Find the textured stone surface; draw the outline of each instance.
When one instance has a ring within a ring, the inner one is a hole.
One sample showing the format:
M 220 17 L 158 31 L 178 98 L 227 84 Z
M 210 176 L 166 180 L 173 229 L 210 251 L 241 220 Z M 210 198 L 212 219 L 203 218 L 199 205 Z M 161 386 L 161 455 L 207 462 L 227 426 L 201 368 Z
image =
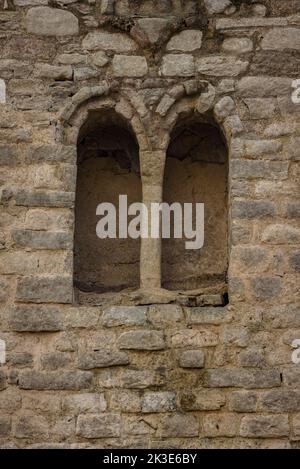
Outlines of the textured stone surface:
M 102 324 L 107 327 L 122 326 L 143 326 L 147 324 L 147 319 L 146 315 L 147 307 L 120 307 L 112 307 L 104 310 L 102 318 Z
M 113 68 L 113 72 L 116 77 L 142 77 L 147 74 L 148 68 L 146 58 L 141 56 L 133 56 L 119 55 L 115 55 L 112 64 Z
M 200 350 L 187 350 L 183 352 L 182 352 L 179 357 L 179 363 L 181 367 L 186 368 L 202 368 L 204 367 L 205 357 L 204 352 Z
M 247 416 L 242 418 L 240 432 L 243 437 L 257 438 L 258 437 L 270 438 L 274 437 L 287 436 L 289 433 L 289 428 L 288 417 L 284 415 L 280 416 L 267 415 L 265 416 Z
M 136 49 L 136 45 L 134 41 L 126 35 L 118 33 L 112 33 L 99 31 L 95 31 L 87 34 L 83 41 L 82 45 L 83 49 L 94 51 L 95 50 L 110 50 L 121 53 L 134 51 Z
M 23 277 L 19 279 L 17 289 L 17 298 L 23 302 L 44 303 L 71 303 L 72 299 L 72 279 L 69 277 Z
M 203 35 L 201 31 L 195 30 L 186 30 L 174 36 L 170 40 L 167 45 L 167 51 L 174 51 L 189 52 L 200 49 L 202 44 L 202 37 Z
M 81 437 L 89 439 L 118 437 L 120 434 L 120 416 L 117 414 L 103 414 L 99 414 L 89 415 L 79 415 L 77 422 L 76 434 Z
M 43 6 L 29 9 L 25 18 L 25 24 L 28 33 L 45 36 L 64 36 L 75 35 L 79 33 L 78 20 L 75 15 L 68 11 L 60 9 Z
M 162 70 L 162 74 L 165 76 L 192 76 L 195 70 L 194 59 L 192 55 L 182 54 L 169 54 L 163 57 Z
M 267 388 L 280 386 L 280 373 L 276 370 L 249 370 L 241 368 L 241 369 L 236 368 L 228 369 L 223 368 L 223 369 L 208 370 L 206 376 L 206 385 L 209 387 L 243 387 L 251 389 L 252 388 Z
M 93 374 L 89 372 L 74 371 L 56 372 L 25 371 L 20 374 L 19 381 L 20 389 L 51 390 L 77 390 L 90 388 L 92 381 Z
M 142 412 L 146 413 L 165 412 L 171 412 L 176 410 L 176 394 L 172 392 L 155 392 L 151 393 L 146 393 L 142 401 Z
M 223 76 L 227 76 L 229 77 L 236 76 L 246 71 L 248 66 L 248 62 L 246 61 L 238 60 L 233 57 L 226 57 L 219 55 L 221 56 L 204 57 L 197 59 L 196 64 L 196 68 L 199 73 L 204 75 Z
M 25 331 L 29 332 L 48 331 L 58 331 L 63 329 L 63 321 L 64 317 L 62 312 L 52 307 L 46 308 L 42 306 L 40 307 L 26 306 L 19 306 L 14 309 L 11 313 L 9 317 L 9 323 L 10 329 L 18 332 Z
M 165 348 L 164 336 L 162 332 L 154 331 L 132 331 L 130 332 L 125 332 L 120 336 L 118 340 L 118 344 L 119 348 L 124 349 L 147 350 L 161 350 Z

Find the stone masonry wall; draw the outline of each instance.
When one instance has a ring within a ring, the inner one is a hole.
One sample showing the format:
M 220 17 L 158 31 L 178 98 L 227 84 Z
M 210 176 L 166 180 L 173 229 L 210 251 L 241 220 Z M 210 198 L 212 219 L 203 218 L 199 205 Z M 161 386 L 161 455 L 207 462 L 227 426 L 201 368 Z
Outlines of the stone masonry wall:
M 300 218 L 300 105 L 292 102 L 293 80 L 300 78 L 300 0 L 207 0 L 191 1 L 61 0 L 8 0 L 0 5 L 0 163 L 1 167 L 0 268 L 0 339 L 6 343 L 6 363 L 0 365 L 0 447 L 137 448 L 297 448 L 300 444 L 300 365 L 292 363 L 292 341 L 300 337 Z M 147 203 L 161 200 L 165 159 L 172 129 L 181 119 L 195 115 L 218 125 L 226 138 L 229 157 L 229 269 L 228 273 L 229 305 L 214 307 L 214 298 L 207 296 L 195 307 L 184 306 L 161 290 L 161 240 L 142 242 L 140 265 L 141 291 L 128 303 L 93 306 L 77 306 L 73 294 L 73 245 L 76 178 L 77 136 L 92 111 L 114 110 L 131 125 L 139 145 L 143 199 Z

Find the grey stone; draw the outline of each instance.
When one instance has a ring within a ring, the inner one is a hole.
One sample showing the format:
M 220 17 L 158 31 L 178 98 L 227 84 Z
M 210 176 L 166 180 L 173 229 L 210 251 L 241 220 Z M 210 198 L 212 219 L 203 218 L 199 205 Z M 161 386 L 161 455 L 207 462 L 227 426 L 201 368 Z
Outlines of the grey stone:
M 154 44 L 161 40 L 163 36 L 167 29 L 169 23 L 168 19 L 162 18 L 156 18 L 138 18 L 137 23 L 138 27 L 145 33 L 148 40 L 151 44 Z
M 217 56 L 211 56 L 203 57 L 196 59 L 196 69 L 198 73 L 205 75 L 234 77 L 240 74 L 245 72 L 248 68 L 249 62 L 240 60 L 235 57 L 219 55 Z
M 19 392 L 10 388 L 6 390 L 2 390 L 2 391 L 0 395 L 0 404 L 1 414 L 5 412 L 6 413 L 11 414 L 9 413 L 14 413 L 19 409 L 20 409 L 22 404 L 22 400 L 21 396 Z
M 261 17 L 253 16 L 252 17 L 236 18 L 223 18 L 217 19 L 216 24 L 216 30 L 231 30 L 247 28 L 272 27 L 277 26 L 287 26 L 288 22 L 287 17 L 269 17 L 265 18 Z
M 262 161 L 240 160 L 232 160 L 232 178 L 253 179 L 281 179 L 286 179 L 288 176 L 288 163 L 279 161 Z
M 51 191 L 47 192 L 41 191 L 19 190 L 14 194 L 7 190 L 3 190 L 2 193 L 2 202 L 4 203 L 8 201 L 12 198 L 14 198 L 17 205 L 21 206 L 38 207 L 60 207 L 71 208 L 74 206 L 75 194 L 74 192 L 61 192 Z
M 16 166 L 18 157 L 17 156 L 17 149 L 16 145 L 0 145 L 0 162 L 1 166 L 9 166 L 11 167 Z
M 45 417 L 41 416 L 34 415 L 29 412 L 24 412 L 22 415 L 18 416 L 17 421 L 15 427 L 15 434 L 16 438 L 45 438 L 49 437 L 50 430 L 49 425 Z
M 285 367 L 283 370 L 283 382 L 288 386 L 300 387 L 300 369 L 296 365 L 292 365 L 289 367 Z
M 205 377 L 205 383 L 207 387 L 243 387 L 247 389 L 276 387 L 281 385 L 280 374 L 277 370 L 250 370 L 242 368 L 231 368 L 213 369 L 207 370 Z
M 142 402 L 142 412 L 145 413 L 168 412 L 176 411 L 176 394 L 173 392 L 164 391 L 166 392 L 151 392 L 145 393 Z
M 242 351 L 239 355 L 239 362 L 240 366 L 245 367 L 256 367 L 258 368 L 265 364 L 265 359 L 263 351 L 256 348 L 256 347 L 254 348 L 249 348 L 243 352 Z
M 122 53 L 131 52 L 137 49 L 137 45 L 135 43 L 131 38 L 124 34 L 120 33 L 113 33 L 101 31 L 95 31 L 87 34 L 83 40 L 82 45 L 83 49 L 94 51 L 97 50 L 110 50 L 115 52 Z
M 66 36 L 77 35 L 79 31 L 78 20 L 75 15 L 68 11 L 60 9 L 43 6 L 34 8 L 30 8 L 27 13 L 25 19 L 25 24 L 27 32 L 32 34 L 50 36 Z
M 272 77 L 249 76 L 241 78 L 237 85 L 237 90 L 240 95 L 244 97 L 260 98 L 265 97 L 275 97 L 285 95 L 291 95 L 291 90 L 292 80 L 288 78 Z
M 163 333 L 159 331 L 132 331 L 128 332 L 121 334 L 118 340 L 118 344 L 119 348 L 124 349 L 147 350 L 162 350 L 166 347 Z
M 230 0 L 204 0 L 204 3 L 206 7 L 208 14 L 215 14 L 222 13 L 224 12 L 226 8 L 230 7 L 232 4 Z
M 289 49 L 300 50 L 300 32 L 298 28 L 275 28 L 272 30 L 267 32 L 263 37 L 261 44 L 261 48 L 267 50 L 284 50 Z
M 261 238 L 263 242 L 276 245 L 296 244 L 300 243 L 300 229 L 291 225 L 285 224 L 273 224 L 266 227 L 262 234 Z
M 113 74 L 117 77 L 142 77 L 146 75 L 148 71 L 148 67 L 146 58 L 142 56 L 137 56 L 115 55 L 112 62 Z
M 30 306 L 30 307 L 23 306 L 19 306 L 14 309 L 11 314 L 9 318 L 9 325 L 11 330 L 19 332 L 39 332 L 44 331 L 51 332 L 58 331 L 63 329 L 63 314 L 55 308 L 51 307 L 46 308 L 41 306 L 41 307 Z
M 162 74 L 165 76 L 192 76 L 195 72 L 195 68 L 194 59 L 192 55 L 182 54 L 169 54 L 163 57 L 162 68 Z
M 273 412 L 277 413 L 288 412 L 293 412 L 300 411 L 300 391 L 291 389 L 276 389 L 268 392 L 263 395 L 261 405 L 263 411 Z
M 232 213 L 233 218 L 244 219 L 259 219 L 267 217 L 271 217 L 275 215 L 275 205 L 271 202 L 262 200 L 258 201 L 252 200 L 237 200 L 233 202 Z
M 40 64 L 36 64 L 35 69 L 35 75 L 36 77 L 53 79 L 56 80 L 71 80 L 73 76 L 73 71 L 71 66 L 69 65 L 58 65 Z
M 17 291 L 16 295 L 17 299 L 25 302 L 42 303 L 71 303 L 73 295 L 73 283 L 71 277 L 41 277 L 43 276 L 35 277 L 27 277 L 26 276 L 18 278 Z
M 162 437 L 177 438 L 182 438 L 197 437 L 199 434 L 199 423 L 196 417 L 191 415 L 177 414 L 163 416 L 158 429 L 158 435 Z
M 96 52 L 91 56 L 93 64 L 98 67 L 103 67 L 109 62 L 109 58 L 108 57 L 104 51 L 100 51 Z
M 173 51 L 190 52 L 195 51 L 201 48 L 202 44 L 202 39 L 203 33 L 198 30 L 184 30 L 172 37 L 169 41 L 166 48 L 167 51 Z
M 150 323 L 157 327 L 157 326 L 164 327 L 167 325 L 173 325 L 183 320 L 184 318 L 181 306 L 169 304 L 171 305 L 150 305 L 148 311 L 147 315 Z
M 232 98 L 228 96 L 225 96 L 215 105 L 214 110 L 215 115 L 217 119 L 222 121 L 223 120 L 230 115 L 234 113 L 235 109 L 235 104 Z
M 299 308 L 295 305 L 285 305 L 275 306 L 270 308 L 263 311 L 263 320 L 270 324 L 272 328 L 281 328 L 296 327 L 300 327 L 300 321 Z
M 44 162 L 57 164 L 55 163 L 59 162 L 76 164 L 77 152 L 76 146 L 66 145 L 30 145 L 26 154 L 25 155 L 25 161 L 28 163 L 37 163 Z
M 223 41 L 222 48 L 225 52 L 227 52 L 235 54 L 243 54 L 249 52 L 253 50 L 253 41 L 250 39 L 246 37 L 238 37 L 236 38 L 227 38 Z
M 77 81 L 88 80 L 92 78 L 98 77 L 101 75 L 101 71 L 100 71 L 97 69 L 89 67 L 82 67 L 78 68 L 75 68 L 74 71 L 74 79 L 75 83 Z
M 222 333 L 222 341 L 227 345 L 235 346 L 240 347 L 245 347 L 248 345 L 250 337 L 249 334 L 248 329 L 245 327 L 233 326 L 225 326 Z
M 0 391 L 4 390 L 4 388 L 5 390 L 7 386 L 6 379 L 6 373 L 5 375 L 4 371 L 0 370 Z
M 241 423 L 240 432 L 241 436 L 245 437 L 256 438 L 268 438 L 288 436 L 289 434 L 289 427 L 288 416 L 282 415 L 280 416 L 266 415 L 264 416 L 247 416 L 243 417 Z
M 7 357 L 7 362 L 11 363 L 10 364 L 19 368 L 24 367 L 31 367 L 33 364 L 33 355 L 27 352 L 18 352 L 14 353 L 9 353 Z
M 1 415 L 0 418 L 0 437 L 3 438 L 7 437 L 10 435 L 11 429 L 11 420 L 10 416 Z
M 64 368 L 68 366 L 72 363 L 72 359 L 70 355 L 64 352 L 54 352 L 50 353 L 44 354 L 41 357 L 41 364 L 43 369 L 48 370 L 57 370 L 61 368 Z
M 196 307 L 187 309 L 187 324 L 190 325 L 208 324 L 217 325 L 225 323 L 231 321 L 232 317 L 228 309 L 224 307 Z
M 251 284 L 252 294 L 255 298 L 263 300 L 269 300 L 277 297 L 281 294 L 282 290 L 282 283 L 280 277 L 258 277 L 251 280 Z
M 38 249 L 48 249 L 52 250 L 67 249 L 71 249 L 73 245 L 73 237 L 72 233 L 68 232 L 49 232 L 43 231 L 21 230 L 13 230 L 12 235 L 15 245 L 18 247 Z
M 237 412 L 255 412 L 257 408 L 258 398 L 257 393 L 250 391 L 235 391 L 230 394 L 229 401 L 229 410 Z
M 147 324 L 146 311 L 147 313 L 147 307 L 141 307 L 135 306 L 131 307 L 121 306 L 116 306 L 104 310 L 101 321 L 105 327 L 126 326 L 142 326 Z
M 59 371 L 46 372 L 36 371 L 22 371 L 19 376 L 19 385 L 21 389 L 50 390 L 78 390 L 91 388 L 93 375 L 91 372 L 79 371 Z
M 299 251 L 297 252 L 292 254 L 289 258 L 289 265 L 292 270 L 297 273 L 299 273 L 300 271 L 300 253 Z
M 100 350 L 91 352 L 87 351 L 82 351 L 79 355 L 79 368 L 84 369 L 104 368 L 108 367 L 125 365 L 129 365 L 129 358 L 127 353 L 113 350 L 102 349 L 104 350 Z
M 181 352 L 181 353 L 179 357 L 179 365 L 183 368 L 202 368 L 204 367 L 205 359 L 205 355 L 203 351 L 199 350 L 188 350 Z
M 244 101 L 249 111 L 250 118 L 255 120 L 266 119 L 272 118 L 274 116 L 276 109 L 276 100 L 273 98 L 245 98 Z
M 181 397 L 180 402 L 183 411 L 197 411 L 218 410 L 225 406 L 226 400 L 225 395 L 219 391 L 213 390 L 195 390 L 191 391 L 184 391 Z
M 121 425 L 121 419 L 119 414 L 99 413 L 101 414 L 97 414 L 79 415 L 77 422 L 76 431 L 77 436 L 89 439 L 106 438 L 120 437 Z

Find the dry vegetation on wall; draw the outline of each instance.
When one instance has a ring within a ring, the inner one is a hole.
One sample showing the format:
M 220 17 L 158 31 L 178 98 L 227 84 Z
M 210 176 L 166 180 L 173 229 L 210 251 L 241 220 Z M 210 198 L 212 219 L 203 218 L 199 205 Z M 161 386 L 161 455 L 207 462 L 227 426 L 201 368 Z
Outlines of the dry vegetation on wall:
M 0 448 L 300 448 L 300 365 L 292 360 L 294 339 L 300 339 L 300 104 L 292 98 L 294 80 L 300 79 L 300 0 L 166 0 L 154 1 L 104 0 L 86 1 L 11 0 L 0 10 L 0 338 L 6 346 L 6 363 L 0 365 Z M 199 201 L 207 205 L 206 243 L 202 251 L 185 251 L 181 240 L 108 240 L 107 244 L 95 237 L 96 203 L 114 201 L 119 192 L 125 190 L 132 202 Z

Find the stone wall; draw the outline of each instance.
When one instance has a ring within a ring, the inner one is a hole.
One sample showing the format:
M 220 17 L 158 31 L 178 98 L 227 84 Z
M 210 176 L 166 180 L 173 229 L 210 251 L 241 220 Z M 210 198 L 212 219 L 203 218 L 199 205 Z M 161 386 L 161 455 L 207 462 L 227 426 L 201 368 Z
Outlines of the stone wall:
M 148 1 L 104 0 L 52 2 L 45 0 L 12 0 L 5 3 L 0 15 L 0 115 L 1 213 L 0 224 L 0 338 L 6 342 L 7 360 L 0 368 L 0 442 L 2 447 L 45 447 L 254 448 L 298 448 L 300 440 L 300 368 L 292 362 L 293 340 L 300 337 L 300 313 L 299 265 L 300 255 L 299 119 L 300 105 L 292 102 L 293 80 L 300 78 L 300 2 L 283 0 L 247 1 L 238 0 Z M 114 295 L 97 306 L 80 306 L 74 301 L 73 280 L 74 226 L 78 135 L 91 114 L 115 111 L 131 128 L 138 143 L 143 200 L 146 204 L 162 201 L 164 168 L 170 136 L 178 123 L 194 115 L 222 130 L 228 150 L 228 174 L 229 304 L 223 307 L 219 295 L 208 291 L 191 298 L 161 289 L 161 240 L 142 240 L 140 260 L 141 289 L 119 299 Z

